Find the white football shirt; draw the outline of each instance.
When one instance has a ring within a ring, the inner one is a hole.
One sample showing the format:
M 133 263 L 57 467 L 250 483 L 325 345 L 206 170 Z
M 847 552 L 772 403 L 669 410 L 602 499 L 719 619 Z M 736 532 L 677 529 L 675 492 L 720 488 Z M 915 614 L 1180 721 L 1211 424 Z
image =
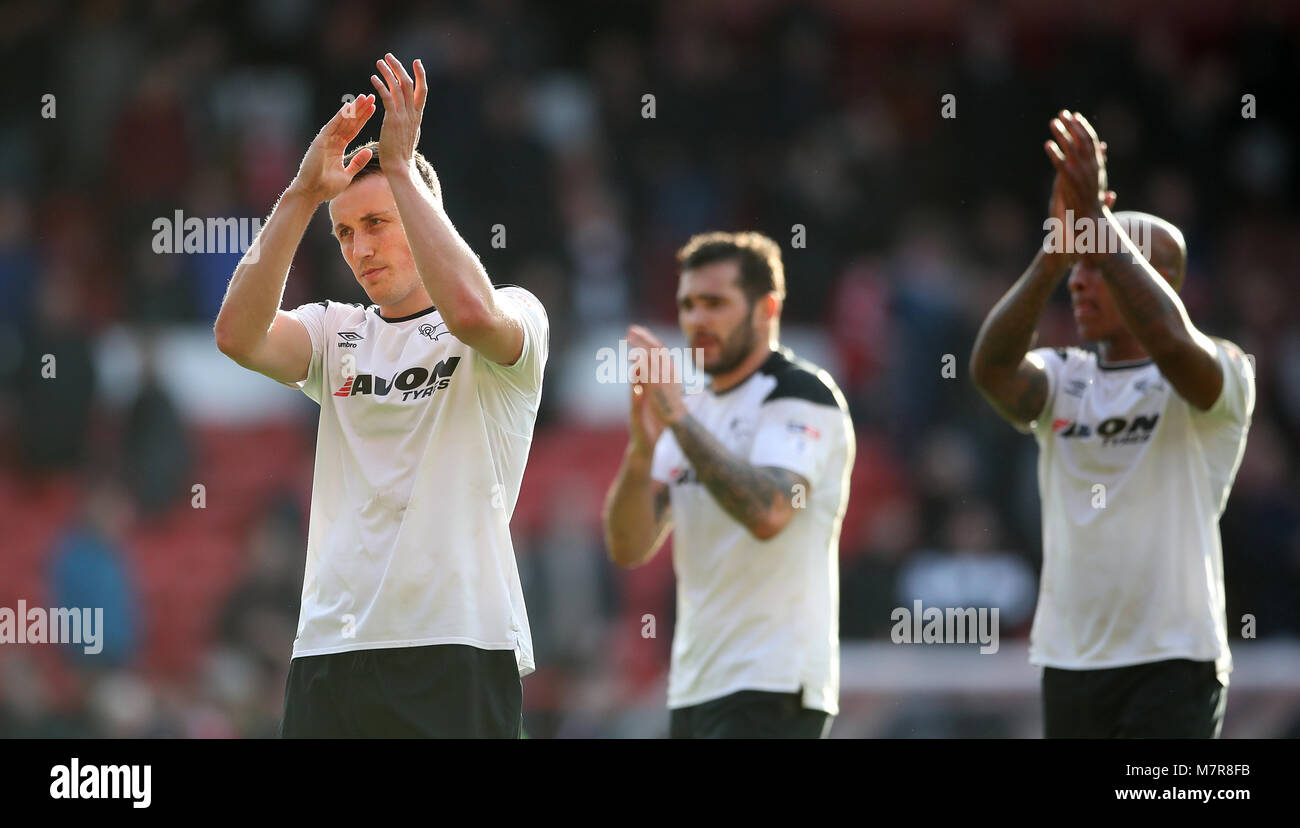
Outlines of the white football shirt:
M 740 384 L 721 393 L 706 390 L 684 397 L 688 410 L 723 446 L 755 466 L 776 466 L 804 476 L 811 491 L 790 493 L 800 509 L 781 532 L 767 541 L 759 540 L 720 507 L 695 474 L 671 430 L 665 430 L 655 447 L 651 477 L 669 485 L 673 525 L 673 555 L 677 581 L 677 614 L 669 676 L 668 707 L 680 709 L 744 690 L 802 693 L 802 706 L 837 714 L 839 682 L 839 595 L 838 550 L 856 444 L 844 397 L 828 373 L 782 349 L 773 353 L 758 370 Z
M 509 528 L 533 434 L 548 351 L 548 318 L 537 298 L 522 288 L 504 287 L 496 295 L 524 326 L 522 356 L 510 367 L 489 361 L 450 333 L 436 308 L 399 319 L 383 319 L 376 307 L 326 302 L 304 305 L 290 312 L 309 331 L 313 352 L 309 374 L 299 387 L 321 406 L 301 611 L 293 657 L 366 649 L 453 644 L 514 651 L 521 677 L 534 670 L 531 636 Z
M 1044 364 L 1049 380 L 1048 403 L 1031 428 L 1040 448 L 1038 471 L 1043 517 L 1043 562 L 1039 601 L 1031 632 L 1030 659 L 1035 664 L 1068 669 L 1102 669 L 1170 659 L 1213 661 L 1224 684 L 1232 664 L 1227 640 L 1222 555 L 1218 523 L 1243 454 L 1255 398 L 1253 372 L 1241 350 L 1230 342 L 1215 340 L 1224 378 L 1221 395 L 1208 411 L 1197 410 L 1177 393 L 1151 360 L 1112 366 L 1099 365 L 1096 355 L 1078 348 L 1033 350 L 1032 357 Z

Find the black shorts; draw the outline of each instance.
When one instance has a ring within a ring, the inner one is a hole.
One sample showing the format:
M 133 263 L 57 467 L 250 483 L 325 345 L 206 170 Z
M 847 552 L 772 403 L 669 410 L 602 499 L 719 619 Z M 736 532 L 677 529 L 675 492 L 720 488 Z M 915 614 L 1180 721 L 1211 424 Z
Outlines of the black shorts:
M 674 739 L 705 738 L 791 738 L 811 739 L 826 738 L 832 718 L 826 711 L 803 708 L 801 692 L 785 693 L 745 690 L 718 699 L 671 711 L 670 736 Z
M 521 738 L 522 728 L 522 688 L 513 650 L 486 650 L 460 644 L 437 645 L 354 651 L 293 659 L 287 681 L 280 735 L 284 738 Z
M 1093 670 L 1069 670 L 1045 667 L 1042 682 L 1045 738 L 1219 738 L 1228 691 L 1218 680 L 1214 663 L 1178 659 L 1117 668 Z

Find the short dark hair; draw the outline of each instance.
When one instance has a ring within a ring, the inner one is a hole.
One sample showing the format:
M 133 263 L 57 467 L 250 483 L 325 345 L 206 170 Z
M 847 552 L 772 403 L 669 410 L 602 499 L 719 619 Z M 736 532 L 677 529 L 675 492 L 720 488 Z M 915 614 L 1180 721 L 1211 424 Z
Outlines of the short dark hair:
M 346 167 L 362 149 L 370 149 L 372 153 L 371 158 L 352 180 L 355 181 L 365 176 L 382 174 L 379 158 L 378 141 L 371 141 L 353 148 L 345 155 L 342 164 Z M 416 168 L 421 178 L 431 190 L 436 198 L 441 202 L 441 194 L 440 183 L 429 161 L 417 150 L 413 157 Z
M 693 236 L 677 254 L 677 260 L 682 271 L 724 261 L 737 261 L 740 269 L 740 286 L 751 306 L 766 293 L 775 292 L 781 299 L 785 298 L 785 280 L 780 248 L 773 240 L 757 232 L 710 232 Z

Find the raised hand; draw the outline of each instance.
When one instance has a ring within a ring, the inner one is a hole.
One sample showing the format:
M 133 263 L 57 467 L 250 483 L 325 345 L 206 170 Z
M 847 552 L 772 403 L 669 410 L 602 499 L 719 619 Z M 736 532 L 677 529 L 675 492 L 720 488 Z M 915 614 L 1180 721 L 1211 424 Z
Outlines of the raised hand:
M 379 143 L 380 164 L 386 170 L 410 166 L 419 138 L 423 110 L 427 96 L 427 78 L 421 61 L 417 59 L 413 64 L 415 75 L 413 80 L 396 56 L 389 53 L 375 63 L 383 77 L 372 75 L 371 79 L 385 108 Z
M 1108 189 L 1104 141 L 1100 142 L 1090 123 L 1080 114 L 1062 110 L 1048 125 L 1056 140 L 1045 141 L 1044 149 L 1057 172 L 1057 187 L 1054 187 L 1053 216 L 1056 209 L 1055 197 L 1058 189 L 1065 208 L 1073 210 L 1077 216 L 1095 217 L 1100 215 L 1103 208 L 1114 204 L 1116 194 Z
M 645 357 L 637 353 L 635 357 L 640 363 L 640 367 L 633 367 L 644 374 L 633 376 L 633 415 L 637 416 L 637 406 L 643 406 L 645 411 L 655 422 L 654 438 L 666 426 L 674 423 L 685 414 L 681 377 L 677 375 L 663 345 L 651 331 L 639 325 L 631 325 L 628 330 L 627 338 L 629 350 L 643 349 Z
M 1068 224 L 1066 212 L 1067 208 L 1063 182 L 1060 174 L 1058 172 L 1053 181 L 1053 185 L 1049 203 L 1049 216 L 1064 224 Z
M 654 414 L 649 405 L 649 393 L 643 383 L 631 382 L 630 387 L 629 430 L 630 441 L 635 450 L 647 456 L 652 455 L 655 446 L 665 426 Z
M 363 95 L 344 105 L 322 128 L 310 144 L 290 189 L 307 195 L 318 203 L 330 200 L 346 189 L 356 174 L 370 161 L 372 154 L 368 149 L 360 152 L 347 167 L 343 167 L 342 160 L 349 143 L 353 141 L 375 110 L 374 95 Z

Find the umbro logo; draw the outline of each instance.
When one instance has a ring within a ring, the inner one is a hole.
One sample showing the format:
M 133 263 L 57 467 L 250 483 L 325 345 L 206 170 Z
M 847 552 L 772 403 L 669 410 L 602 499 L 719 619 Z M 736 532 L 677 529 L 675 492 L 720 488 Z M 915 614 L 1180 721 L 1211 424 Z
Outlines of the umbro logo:
M 362 335 L 352 331 L 338 331 L 337 334 L 344 341 L 336 343 L 339 347 L 348 348 L 357 348 L 357 342 L 365 339 Z

